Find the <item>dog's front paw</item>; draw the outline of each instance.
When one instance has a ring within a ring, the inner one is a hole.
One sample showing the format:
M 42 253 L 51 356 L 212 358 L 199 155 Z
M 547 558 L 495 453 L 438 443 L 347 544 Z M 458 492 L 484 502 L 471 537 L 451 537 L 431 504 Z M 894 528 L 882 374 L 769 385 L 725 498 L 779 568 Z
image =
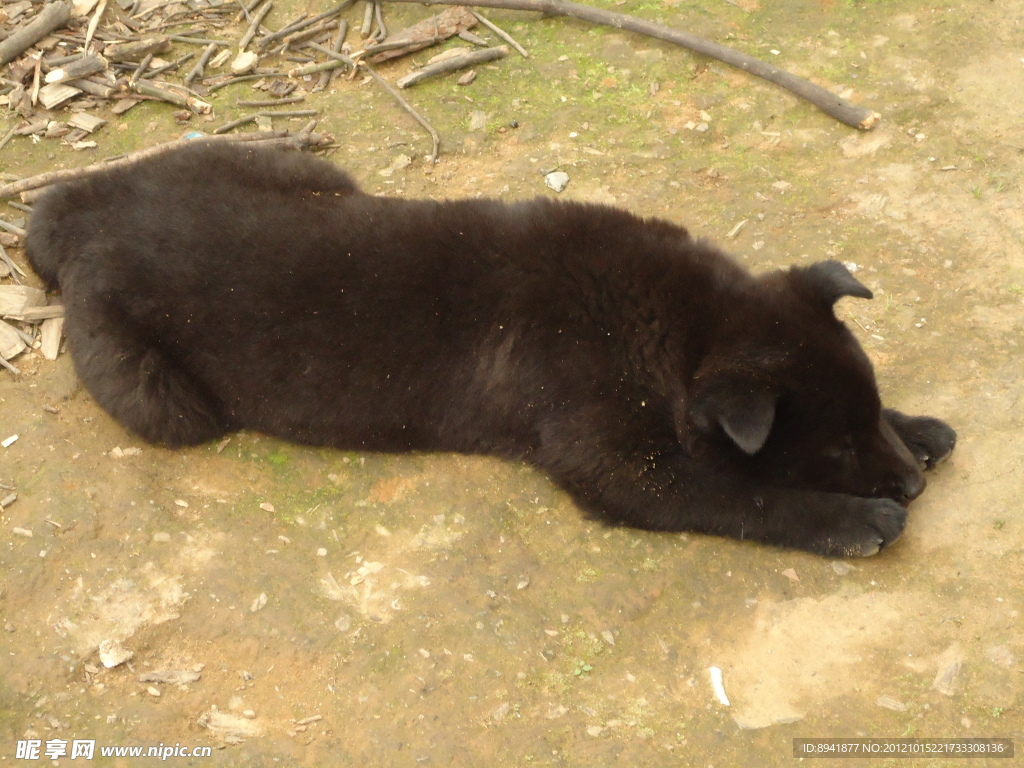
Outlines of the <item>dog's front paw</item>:
M 894 429 L 917 460 L 928 471 L 948 459 L 953 451 L 957 440 L 957 433 L 947 424 L 939 419 L 925 416 L 917 417 L 907 416 L 895 411 L 888 411 L 887 415 Z
M 892 499 L 849 497 L 847 503 L 812 550 L 819 554 L 834 557 L 866 557 L 874 555 L 897 540 L 902 534 L 907 518 L 907 510 Z

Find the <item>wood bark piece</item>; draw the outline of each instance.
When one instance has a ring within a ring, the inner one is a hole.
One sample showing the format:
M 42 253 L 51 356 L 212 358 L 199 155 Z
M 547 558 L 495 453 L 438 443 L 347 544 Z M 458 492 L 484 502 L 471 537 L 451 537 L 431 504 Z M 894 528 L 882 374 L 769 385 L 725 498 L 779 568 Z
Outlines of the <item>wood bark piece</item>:
M 59 0 L 45 6 L 43 10 L 29 23 L 0 42 L 0 67 L 5 65 L 52 32 L 67 25 L 71 17 L 71 5 Z
M 374 63 L 378 63 L 414 52 L 433 44 L 439 39 L 444 40 L 476 25 L 477 21 L 469 9 L 462 5 L 455 5 L 455 7 L 447 9 L 412 26 L 397 32 L 381 41 L 381 44 L 389 44 L 409 40 L 409 45 L 378 53 L 369 60 Z
M 406 88 L 426 79 L 502 58 L 508 55 L 509 50 L 505 45 L 472 52 L 448 58 L 426 66 L 397 80 L 396 85 L 400 88 Z
M 563 16 L 624 30 L 666 41 L 731 65 L 776 84 L 813 104 L 830 116 L 847 125 L 862 130 L 872 130 L 882 117 L 879 113 L 850 103 L 828 90 L 752 56 L 726 47 L 689 33 L 628 15 L 616 13 L 565 0 L 474 0 L 473 6 L 537 12 L 550 16 Z M 456 5 L 459 0 L 386 0 L 390 2 L 419 2 L 427 4 Z

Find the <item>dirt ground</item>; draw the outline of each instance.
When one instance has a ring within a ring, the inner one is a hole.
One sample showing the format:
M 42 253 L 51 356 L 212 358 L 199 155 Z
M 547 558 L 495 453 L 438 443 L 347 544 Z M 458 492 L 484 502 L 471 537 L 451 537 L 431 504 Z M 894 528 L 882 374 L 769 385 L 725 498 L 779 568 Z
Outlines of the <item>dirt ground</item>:
M 1009 737 L 1024 750 L 1024 516 L 1024 357 L 1024 2 L 796 0 L 684 3 L 628 0 L 607 7 L 668 23 L 769 59 L 884 114 L 877 130 L 858 134 L 769 84 L 659 42 L 570 21 L 492 12 L 532 53 L 483 67 L 469 88 L 441 79 L 407 92 L 443 135 L 442 161 L 428 167 L 429 140 L 375 85 L 338 78 L 331 92 L 307 98 L 341 146 L 332 156 L 372 191 L 436 197 L 550 195 L 541 171 L 568 172 L 565 197 L 603 201 L 679 222 L 725 246 L 756 271 L 829 257 L 853 263 L 877 298 L 839 306 L 874 361 L 887 404 L 947 419 L 961 435 L 954 457 L 931 475 L 901 541 L 875 558 L 844 562 L 709 537 L 611 530 L 584 519 L 546 478 L 525 467 L 482 458 L 441 455 L 389 456 L 300 448 L 255 434 L 237 434 L 225 444 L 172 452 L 142 444 L 109 419 L 78 386 L 68 354 L 51 363 L 32 353 L 19 357 L 20 378 L 0 370 L 0 438 L 19 437 L 0 453 L 0 482 L 18 496 L 0 515 L 0 762 L 14 765 L 17 740 L 95 739 L 98 745 L 210 745 L 213 757 L 168 760 L 181 765 L 723 766 L 792 764 L 796 737 Z M 182 135 L 167 106 L 146 104 L 100 131 L 92 154 L 19 137 L 0 152 L 2 170 L 19 176 L 87 162 Z M 253 89 L 244 84 L 218 93 L 213 127 L 232 118 Z M 133 657 L 108 670 L 97 655 L 101 643 L 121 644 Z M 427 14 L 419 5 L 387 8 L 394 27 Z M 712 692 L 709 667 L 722 669 L 728 708 Z M 411 65 L 402 60 L 381 71 L 392 79 Z M 96 764 L 136 765 L 146 760 L 96 758 Z M 15 122 L 0 115 L 0 135 Z

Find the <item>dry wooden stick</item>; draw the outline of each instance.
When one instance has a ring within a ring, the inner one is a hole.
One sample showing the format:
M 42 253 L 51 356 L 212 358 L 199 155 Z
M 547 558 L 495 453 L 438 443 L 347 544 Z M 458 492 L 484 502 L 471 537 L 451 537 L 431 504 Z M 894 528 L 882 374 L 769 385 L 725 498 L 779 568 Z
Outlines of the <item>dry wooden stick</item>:
M 436 131 L 390 84 L 365 62 L 358 62 L 342 53 L 337 53 L 315 43 L 309 43 L 308 47 L 314 48 L 337 62 L 349 65 L 354 68 L 363 67 L 399 104 L 408 113 L 430 134 L 432 141 L 432 152 L 429 158 L 431 164 L 436 163 L 439 151 L 440 138 Z
M 383 40 L 388 36 L 387 28 L 383 19 L 383 13 L 382 9 L 383 5 L 379 0 L 374 0 L 374 9 L 377 28 L 376 34 L 375 36 L 378 41 Z
M 528 52 L 516 41 L 507 33 L 485 17 L 470 7 L 469 10 L 477 20 L 515 48 L 524 58 L 529 58 Z
M 71 4 L 59 1 L 46 5 L 32 21 L 0 42 L 0 67 L 5 65 L 52 32 L 67 25 L 71 17 Z
M 211 57 L 217 51 L 218 46 L 214 41 L 207 45 L 196 64 L 193 67 L 186 75 L 184 79 L 184 84 L 189 87 L 194 79 L 203 76 L 206 65 Z
M 472 4 L 476 6 L 525 11 L 539 12 L 549 16 L 566 16 L 596 24 L 624 30 L 666 41 L 734 66 L 778 85 L 811 103 L 838 121 L 861 130 L 869 130 L 875 127 L 881 118 L 880 113 L 854 105 L 826 89 L 754 57 L 688 33 L 635 17 L 595 8 L 567 0 L 473 0 Z M 461 5 L 464 0 L 386 0 L 390 2 L 421 2 L 427 4 Z
M 360 35 L 363 39 L 369 37 L 372 29 L 373 17 L 373 10 L 374 0 L 366 0 L 366 4 L 364 8 L 364 14 L 363 21 L 361 26 Z
M 301 150 L 327 143 L 329 137 L 311 132 L 316 122 L 312 121 L 298 133 L 290 136 L 287 131 L 262 134 L 251 134 L 211 136 L 200 139 L 178 139 L 124 155 L 116 159 L 104 161 L 80 168 L 57 170 L 0 186 L 0 199 L 12 197 L 18 194 L 50 185 L 58 182 L 85 176 L 97 171 L 130 164 L 147 157 L 159 154 L 187 145 L 191 146 L 201 142 L 239 141 L 259 143 L 264 146 Z
M 269 12 L 273 6 L 273 0 L 268 0 L 253 17 L 249 27 L 238 44 L 238 50 L 243 51 L 256 35 L 263 19 Z
M 348 22 L 342 19 L 331 47 L 334 52 L 341 52 L 348 29 Z M 317 92 L 325 90 L 330 84 L 334 74 L 334 70 L 330 70 L 322 73 L 318 81 L 312 89 L 312 92 Z
M 426 66 L 398 79 L 395 84 L 402 90 L 426 79 L 502 58 L 508 55 L 508 48 L 503 46 L 488 48 L 448 58 Z
M 344 0 L 343 2 L 331 9 L 315 16 L 290 24 L 274 33 L 268 35 L 261 39 L 259 46 L 261 49 L 266 47 L 275 40 L 279 40 L 294 33 L 320 22 L 338 15 L 355 1 L 353 0 Z

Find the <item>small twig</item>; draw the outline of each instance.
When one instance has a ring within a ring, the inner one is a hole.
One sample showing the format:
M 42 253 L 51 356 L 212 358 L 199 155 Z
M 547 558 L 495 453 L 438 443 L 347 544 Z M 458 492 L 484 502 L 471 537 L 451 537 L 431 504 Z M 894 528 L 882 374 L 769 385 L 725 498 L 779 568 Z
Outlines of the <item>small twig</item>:
M 446 59 L 424 67 L 398 79 L 395 84 L 400 88 L 404 89 L 424 80 L 433 77 L 502 58 L 508 55 L 508 48 L 503 46 L 475 51 Z
M 323 135 L 311 132 L 317 121 L 310 121 L 299 133 L 291 135 L 287 132 L 278 132 L 213 136 L 196 139 L 178 139 L 87 166 L 78 168 L 53 171 L 17 181 L 0 187 L 0 199 L 11 197 L 18 194 L 47 186 L 59 182 L 82 177 L 101 170 L 130 164 L 147 157 L 160 154 L 186 145 L 191 146 L 199 143 L 224 141 L 235 142 L 258 142 L 262 146 L 279 147 L 299 150 L 328 143 L 329 138 Z
M 299 103 L 305 100 L 304 96 L 293 96 L 285 98 L 261 100 L 241 100 L 236 102 L 236 106 L 241 107 L 269 107 L 287 104 Z
M 146 79 L 150 79 L 168 71 L 177 70 L 181 65 L 195 56 L 195 52 L 189 52 L 173 62 L 171 62 L 151 71 L 144 73 L 143 77 Z
M 85 37 L 83 48 L 86 54 L 88 54 L 92 39 L 95 33 L 101 18 L 106 9 L 107 0 L 100 0 L 95 12 L 89 23 Z
M 383 40 L 387 37 L 387 29 L 383 19 L 382 4 L 379 0 L 374 0 L 374 10 L 377 27 L 377 32 L 375 36 L 378 41 Z
M 295 22 L 281 29 L 262 38 L 259 44 L 259 48 L 264 48 L 274 41 L 282 39 L 304 29 L 320 22 L 338 15 L 354 2 L 354 0 L 345 0 L 343 2 L 331 9 L 315 16 Z
M 348 29 L 348 22 L 342 19 L 331 47 L 334 52 L 341 52 Z M 334 74 L 335 70 L 330 70 L 322 73 L 318 81 L 312 89 L 312 92 L 319 92 L 325 90 L 330 84 Z
M 6 145 L 16 134 L 17 128 L 15 127 L 9 130 L 0 140 L 0 149 L 3 149 Z
M 17 264 L 12 261 L 3 246 L 0 244 L 0 258 L 9 268 L 11 277 L 15 280 L 16 283 L 21 284 L 21 282 L 18 278 L 18 275 L 26 276 L 26 274 Z
M 241 12 L 237 14 L 234 20 L 237 23 L 241 22 L 243 18 L 244 18 L 251 22 L 251 13 L 262 0 L 253 0 L 247 5 L 240 0 L 238 0 L 239 4 L 241 7 Z
M 154 57 L 154 53 L 148 53 L 140 63 L 133 73 L 129 81 L 129 87 L 135 89 L 140 79 L 149 67 Z
M 170 39 L 173 41 L 198 45 L 210 45 L 226 47 L 230 47 L 231 43 L 227 41 L 222 41 L 210 39 L 196 38 L 178 35 L 170 35 Z
M 0 219 L 0 229 L 2 229 L 20 237 L 24 238 L 27 234 L 26 230 L 11 223 L 3 219 Z
M 235 76 L 218 83 L 208 85 L 204 82 L 204 87 L 210 92 L 214 92 L 225 87 L 238 83 L 269 77 L 288 77 L 287 73 L 275 71 L 273 72 L 259 72 L 252 74 Z
M 314 116 L 318 114 L 316 110 L 297 110 L 295 111 L 284 111 L 280 112 L 268 111 L 262 111 L 234 120 L 219 127 L 213 131 L 213 135 L 221 135 L 241 126 L 257 120 L 260 117 L 291 117 Z
M 186 86 L 191 85 L 192 81 L 204 74 L 205 67 L 211 57 L 218 49 L 218 44 L 210 42 L 205 49 L 197 62 L 184 78 L 184 82 Z
M 754 57 L 691 34 L 632 16 L 612 12 L 565 0 L 472 0 L 476 6 L 538 12 L 551 16 L 566 16 L 596 24 L 629 31 L 669 42 L 731 65 L 774 83 L 801 97 L 842 123 L 863 130 L 871 130 L 882 117 L 878 112 L 860 107 L 817 85 Z M 387 0 L 391 2 L 423 2 L 427 4 L 458 5 L 463 0 Z
M 481 14 L 472 8 L 469 8 L 469 10 L 477 20 L 515 48 L 524 58 L 529 58 L 528 52 L 516 41 L 507 33 L 500 28 Z
M 354 68 L 361 67 L 377 81 L 400 105 L 408 113 L 430 134 L 432 141 L 432 151 L 428 161 L 432 164 L 436 163 L 439 151 L 440 138 L 436 131 L 390 84 L 365 62 L 358 62 L 342 53 L 337 53 L 312 42 L 309 46 L 325 54 L 330 58 L 348 65 Z M 0 188 L 1 194 L 4 188 Z
M 0 365 L 8 370 L 12 373 L 16 375 L 20 375 L 22 373 L 21 370 L 7 360 L 0 356 Z
M 213 135 L 218 135 L 225 134 L 234 129 L 255 121 L 257 119 L 257 115 L 254 114 L 245 116 L 229 122 L 213 130 Z

